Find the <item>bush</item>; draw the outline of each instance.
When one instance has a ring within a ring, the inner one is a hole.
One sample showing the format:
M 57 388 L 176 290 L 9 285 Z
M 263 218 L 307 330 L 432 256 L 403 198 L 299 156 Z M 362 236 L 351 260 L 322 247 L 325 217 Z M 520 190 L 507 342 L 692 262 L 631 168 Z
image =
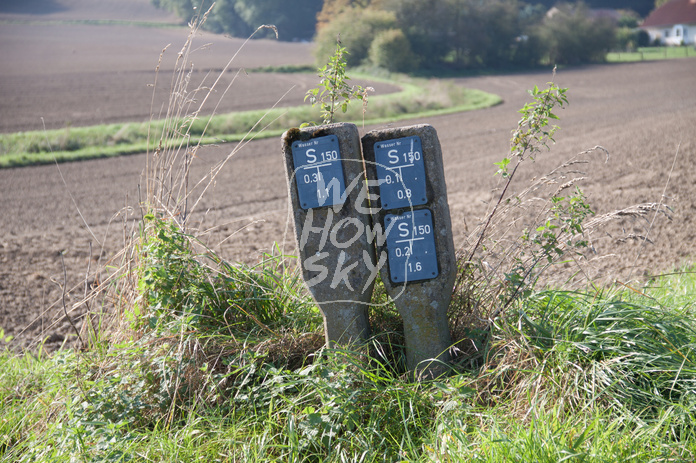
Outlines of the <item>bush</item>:
M 410 43 L 404 34 L 400 29 L 389 29 L 378 34 L 373 41 L 370 48 L 369 55 L 370 61 L 377 66 L 381 67 L 394 72 L 407 72 L 417 67 L 417 59 L 411 49 Z
M 344 11 L 318 33 L 315 41 L 317 45 L 315 53 L 318 63 L 324 65 L 334 53 L 336 45 L 336 40 L 340 37 L 341 44 L 346 48 L 349 54 L 345 58 L 347 66 L 357 66 L 367 59 L 371 44 L 378 33 L 396 27 L 395 15 L 389 12 L 367 9 L 354 9 Z
M 218 33 L 228 33 L 236 37 L 247 37 L 263 24 L 273 24 L 278 28 L 278 39 L 288 41 L 300 39 L 310 39 L 314 35 L 316 23 L 316 15 L 322 7 L 322 0 L 297 0 L 290 2 L 283 0 L 216 0 L 213 7 L 209 12 L 204 27 Z M 157 7 L 174 12 L 186 22 L 190 22 L 208 10 L 213 5 L 213 1 L 187 0 L 150 0 Z M 269 29 L 260 31 L 255 38 L 268 37 L 273 37 L 274 33 Z
M 606 54 L 614 45 L 616 39 L 615 34 L 615 26 L 611 21 L 603 18 L 593 19 L 589 17 L 587 8 L 582 2 L 576 5 L 560 4 L 556 13 L 545 21 L 543 28 L 546 40 L 550 47 L 549 60 L 555 64 L 575 64 L 595 62 L 604 62 Z
M 510 63 L 517 66 L 533 67 L 539 64 L 542 58 L 547 52 L 547 47 L 543 37 L 538 28 L 529 28 L 526 34 L 519 36 L 515 41 L 511 48 Z
M 616 30 L 616 49 L 623 51 L 633 51 L 637 48 L 638 44 L 638 35 L 637 31 L 628 28 L 622 27 Z
M 451 1 L 426 2 L 419 0 L 390 0 L 385 2 L 385 8 L 394 12 L 398 22 L 398 26 L 406 35 L 414 52 L 419 58 L 422 65 L 428 68 L 439 68 L 453 47 L 451 40 L 456 30 L 454 23 L 457 16 L 453 12 Z
M 639 29 L 637 33 L 637 46 L 640 47 L 647 47 L 651 45 L 651 41 L 650 36 L 648 32 L 642 29 Z

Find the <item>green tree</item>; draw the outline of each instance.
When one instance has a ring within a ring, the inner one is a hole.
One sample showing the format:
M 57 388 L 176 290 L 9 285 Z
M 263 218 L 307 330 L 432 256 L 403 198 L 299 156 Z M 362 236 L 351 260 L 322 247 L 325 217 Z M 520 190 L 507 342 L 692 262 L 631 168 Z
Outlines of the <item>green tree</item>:
M 395 13 L 398 24 L 407 37 L 414 52 L 426 66 L 433 67 L 450 66 L 458 69 L 476 67 L 497 67 L 504 66 L 513 61 L 516 40 L 522 35 L 523 19 L 519 3 L 515 0 L 443 0 L 436 2 L 421 0 L 384 0 L 384 7 Z
M 547 17 L 543 25 L 543 32 L 545 40 L 549 47 L 549 60 L 554 64 L 575 64 L 595 62 L 603 62 L 606 58 L 606 53 L 613 48 L 616 40 L 615 25 L 609 20 L 604 18 L 594 19 L 589 16 L 587 7 L 583 2 L 575 5 L 566 3 L 558 5 L 558 9 L 552 17 Z
M 623 10 L 618 21 L 617 26 L 622 27 L 633 29 L 637 28 L 640 21 L 640 17 L 634 12 L 630 10 Z
M 324 0 L 322 8 L 317 15 L 317 31 L 320 31 L 324 26 L 328 24 L 336 17 L 345 11 L 352 8 L 358 8 L 362 9 L 366 8 L 372 4 L 372 0 Z M 374 3 L 379 4 L 378 0 Z
M 519 6 L 516 0 L 496 0 L 483 2 L 471 1 L 470 12 L 465 27 L 458 29 L 457 33 L 465 38 L 463 45 L 467 47 L 468 54 L 471 60 L 460 63 L 468 67 L 479 67 L 494 68 L 504 66 L 511 62 L 512 58 L 511 54 L 513 45 L 522 32 L 519 21 Z
M 647 31 L 643 30 L 644 29 L 639 29 L 637 33 L 637 46 L 640 47 L 646 47 L 650 46 L 651 42 L 651 40 L 650 36 Z
M 322 0 L 295 0 L 291 2 L 284 0 L 215 0 L 215 6 L 210 13 L 204 26 L 208 29 L 218 32 L 222 32 L 239 37 L 246 37 L 263 24 L 274 24 L 277 28 L 280 40 L 309 40 L 314 36 L 316 28 L 316 16 L 322 6 Z M 202 10 L 205 11 L 213 4 L 212 0 L 203 2 L 199 0 L 151 0 L 155 6 L 172 11 L 188 22 Z
M 218 33 L 227 33 L 233 36 L 240 37 L 247 37 L 255 30 L 235 11 L 235 4 L 236 0 L 216 0 L 215 7 L 211 12 L 205 25 L 208 29 Z
M 377 66 L 381 67 L 394 72 L 405 72 L 410 71 L 417 67 L 417 59 L 411 49 L 410 44 L 404 33 L 399 29 L 388 29 L 377 34 L 370 47 L 369 56 L 371 62 Z
M 188 20 L 196 14 L 196 9 L 199 3 L 195 0 L 150 0 L 155 7 L 171 11 L 175 13 L 182 18 Z
M 326 63 L 334 53 L 337 39 L 340 35 L 340 41 L 349 53 L 344 58 L 348 66 L 357 66 L 367 59 L 371 44 L 379 32 L 391 29 L 397 28 L 396 19 L 393 13 L 369 8 L 365 9 L 352 7 L 347 9 L 324 27 L 317 33 L 315 54 L 319 63 Z
M 623 51 L 634 51 L 638 45 L 638 34 L 635 30 L 625 27 L 621 27 L 616 30 L 616 38 L 615 43 L 616 49 Z
M 290 2 L 286 0 L 235 0 L 234 5 L 234 10 L 252 30 L 263 24 L 274 24 L 278 30 L 279 40 L 309 40 L 314 36 L 316 28 L 316 16 L 322 6 L 322 0 L 294 0 Z
M 421 64 L 427 67 L 440 67 L 452 49 L 451 41 L 455 32 L 453 17 L 452 0 L 446 0 L 434 2 L 419 0 L 386 0 L 383 7 L 394 14 L 398 25 L 408 39 L 413 52 L 419 57 Z
M 548 48 L 541 30 L 538 26 L 531 26 L 524 29 L 523 34 L 515 38 L 510 50 L 510 64 L 519 67 L 534 67 L 538 65 L 546 54 Z

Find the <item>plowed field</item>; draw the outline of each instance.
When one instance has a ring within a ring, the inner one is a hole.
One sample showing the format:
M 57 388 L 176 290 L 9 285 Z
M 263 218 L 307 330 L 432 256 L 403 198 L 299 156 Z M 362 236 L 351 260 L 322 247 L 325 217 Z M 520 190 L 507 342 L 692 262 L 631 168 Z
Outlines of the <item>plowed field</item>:
M 696 59 L 560 69 L 555 79 L 560 86 L 569 88 L 570 106 L 559 112 L 561 129 L 556 136 L 557 144 L 526 167 L 515 187 L 520 188 L 581 151 L 600 145 L 610 153 L 590 155 L 592 162 L 583 167 L 583 190 L 596 213 L 605 213 L 640 203 L 664 203 L 672 209 L 671 216 L 624 221 L 593 237 L 598 259 L 590 266 L 592 276 L 629 284 L 648 275 L 668 271 L 696 259 Z M 81 298 L 86 280 L 93 284 L 96 270 L 123 246 L 124 228 L 140 215 L 136 208 L 145 155 L 49 166 L 0 170 L 0 327 L 16 337 L 15 346 L 25 346 L 37 338 L 48 338 L 50 346 L 59 346 L 72 331 L 63 316 L 62 287 L 75 288 L 65 296 L 68 310 Z M 84 0 L 44 2 L 63 7 L 46 14 L 0 9 L 0 20 L 6 20 L 0 27 L 0 130 L 5 132 L 40 128 L 44 122 L 50 129 L 112 121 L 145 120 L 150 116 L 154 69 L 162 48 L 169 43 L 176 52 L 186 38 L 186 29 L 44 22 L 69 19 L 69 12 L 84 12 Z M 442 145 L 456 244 L 480 221 L 497 185 L 494 164 L 508 152 L 510 133 L 519 118 L 517 111 L 529 98 L 526 90 L 552 79 L 550 71 L 523 74 L 455 79 L 456 84 L 497 93 L 505 103 L 486 110 L 399 123 L 429 123 L 437 129 Z M 292 223 L 288 223 L 287 196 L 279 139 L 269 139 L 251 142 L 232 158 L 198 206 L 195 218 L 202 229 L 217 227 L 206 239 L 228 259 L 254 262 L 277 241 L 294 253 Z M 284 104 L 296 104 L 315 77 L 302 75 L 242 74 L 231 89 L 223 110 L 270 106 L 293 85 L 297 85 Z M 236 59 L 234 68 L 311 62 L 310 45 L 255 41 Z M 205 34 L 199 43 L 211 42 L 194 61 L 198 76 L 223 68 L 238 47 L 239 40 Z M 224 145 L 200 150 L 191 176 L 198 179 L 234 148 Z M 147 8 L 146 0 L 128 0 L 149 12 L 148 20 L 172 18 Z M 160 74 L 169 77 L 175 64 L 167 61 Z M 166 98 L 167 85 L 161 87 L 155 108 Z M 73 310 L 78 324 L 84 305 Z M 92 10 L 90 19 L 124 19 L 100 17 Z M 628 236 L 649 238 L 622 240 Z

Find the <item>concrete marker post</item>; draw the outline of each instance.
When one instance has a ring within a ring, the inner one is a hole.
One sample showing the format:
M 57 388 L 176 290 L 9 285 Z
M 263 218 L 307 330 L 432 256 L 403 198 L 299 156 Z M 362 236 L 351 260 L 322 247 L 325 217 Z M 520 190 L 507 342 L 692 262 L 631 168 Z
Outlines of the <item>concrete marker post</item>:
M 283 134 L 282 141 L 288 186 L 303 277 L 312 295 L 323 313 L 327 346 L 362 344 L 369 336 L 368 309 L 378 271 L 374 263 L 374 247 L 368 240 L 371 222 L 366 200 L 365 176 L 358 130 L 354 124 L 340 123 L 328 125 L 289 130 Z
M 387 256 L 387 263 L 380 270 L 385 289 L 394 302 L 403 319 L 406 345 L 407 365 L 417 378 L 434 378 L 446 372 L 451 342 L 447 314 L 457 270 L 440 143 L 434 128 L 428 124 L 408 127 L 371 131 L 361 138 L 372 205 L 374 228 L 381 226 L 385 236 L 375 236 L 376 255 L 379 259 Z

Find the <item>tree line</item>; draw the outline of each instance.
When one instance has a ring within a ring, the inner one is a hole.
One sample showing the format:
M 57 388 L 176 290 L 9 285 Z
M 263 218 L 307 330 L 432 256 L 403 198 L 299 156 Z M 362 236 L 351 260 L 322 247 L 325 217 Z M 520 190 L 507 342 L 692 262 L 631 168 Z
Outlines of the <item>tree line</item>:
M 215 6 L 210 12 L 205 24 L 206 28 L 218 33 L 226 33 L 236 37 L 247 37 L 263 24 L 272 24 L 277 27 L 280 39 L 285 41 L 312 40 L 316 31 L 316 17 L 323 5 L 323 0 L 215 0 Z M 187 21 L 205 12 L 213 4 L 213 0 L 150 0 L 157 7 L 171 11 Z M 262 37 L 271 32 L 261 32 L 257 37 Z
M 608 51 L 618 44 L 624 48 L 644 44 L 635 27 L 640 19 L 638 14 L 627 9 L 620 21 L 590 14 L 590 6 L 613 7 L 633 6 L 648 12 L 659 0 L 593 0 L 559 3 L 555 0 L 538 0 L 531 2 L 515 0 L 348 0 L 217 0 L 206 22 L 208 28 L 240 37 L 246 37 L 262 24 L 274 24 L 278 28 L 280 40 L 315 40 L 317 61 L 324 64 L 333 53 L 338 39 L 348 51 L 347 60 L 349 65 L 368 64 L 405 72 L 421 69 L 448 69 L 455 70 L 492 68 L 529 67 L 544 62 L 556 64 L 573 64 L 602 61 Z M 207 7 L 199 0 L 151 0 L 155 5 L 175 12 L 188 20 Z M 552 15 L 548 13 L 550 5 L 555 5 Z
M 607 51 L 615 45 L 616 25 L 614 21 L 603 17 L 593 17 L 585 3 L 558 3 L 552 15 L 544 5 L 527 3 L 516 0 L 440 0 L 433 2 L 426 0 L 326 0 L 318 17 L 317 50 L 318 60 L 322 61 L 331 54 L 339 33 L 341 42 L 350 52 L 349 65 L 369 63 L 395 71 L 410 71 L 423 68 L 460 70 L 469 69 L 524 67 L 534 66 L 544 61 L 556 64 L 574 64 L 604 60 Z

